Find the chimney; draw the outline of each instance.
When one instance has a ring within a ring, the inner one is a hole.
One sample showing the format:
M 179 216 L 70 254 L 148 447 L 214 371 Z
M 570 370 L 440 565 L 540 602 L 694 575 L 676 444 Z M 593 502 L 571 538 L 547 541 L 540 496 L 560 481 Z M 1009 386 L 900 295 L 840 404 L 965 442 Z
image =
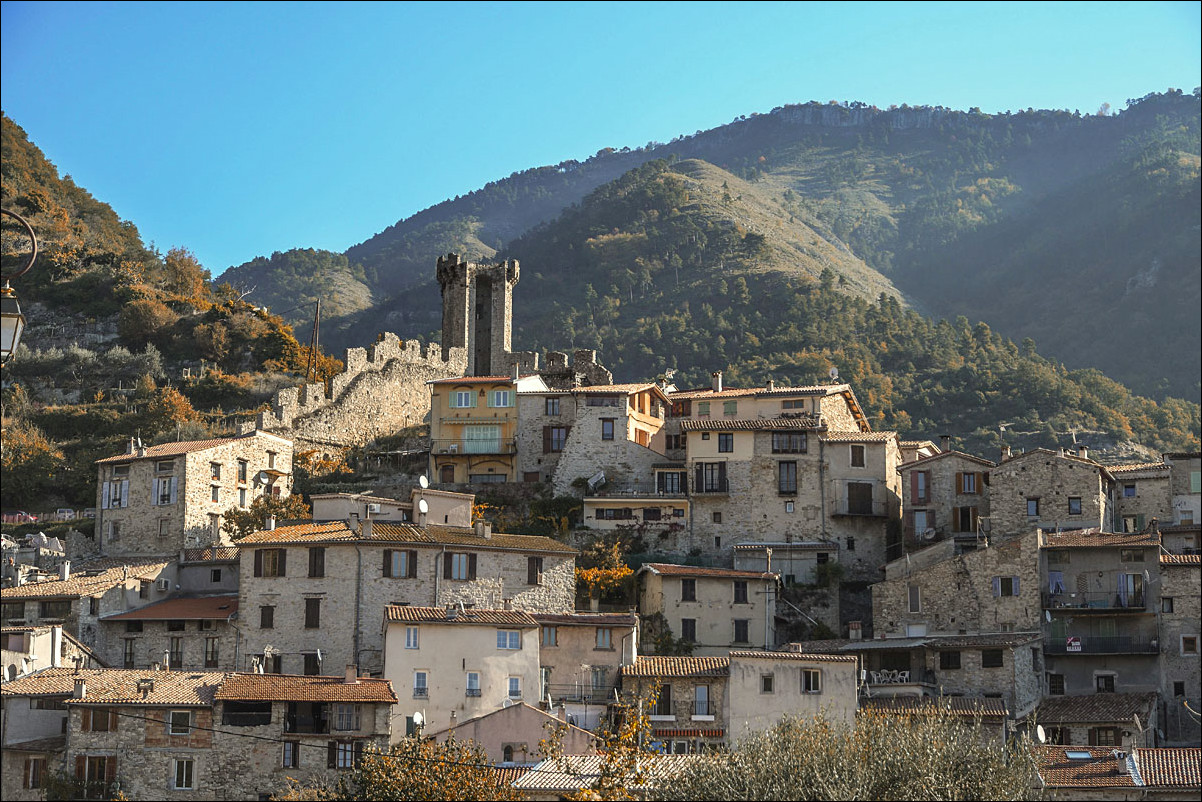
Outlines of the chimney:
M 512 368 L 512 379 L 515 383 L 520 379 L 520 365 L 515 361 Z
M 1001 461 L 1005 461 L 1011 458 L 1012 454 L 1011 447 L 1008 445 L 1003 445 L 1001 451 Z
M 1085 459 L 1089 459 L 1089 447 L 1085 445 L 1078 445 L 1077 453 L 1080 458 Z
M 507 611 L 512 609 L 512 599 L 508 598 L 503 599 L 502 609 Z
M 64 560 L 59 567 L 59 579 L 64 582 L 69 580 L 71 576 L 70 561 Z
M 713 392 L 721 392 L 723 388 L 722 381 L 722 371 L 716 371 L 711 373 L 712 385 Z
M 127 446 L 126 454 L 131 455 L 135 454 L 136 442 L 134 437 L 130 437 Z
M 365 518 L 361 524 L 360 535 L 362 539 L 368 540 L 372 538 L 373 532 L 373 521 L 369 518 Z
M 848 637 L 852 640 L 862 640 L 862 621 L 848 621 Z
M 86 680 L 81 678 L 75 680 L 74 682 L 73 699 L 84 699 L 86 696 Z
M 1064 447 L 1063 448 L 1062 446 L 1058 448 L 1058 455 L 1063 458 L 1066 454 Z
M 343 680 L 344 684 L 354 684 L 358 683 L 357 665 L 353 664 L 347 664 L 345 668 L 345 674 Z
M 951 435 L 945 434 L 940 436 L 940 448 L 942 452 L 949 452 L 951 449 Z
M 144 457 L 146 454 L 146 449 L 143 444 L 139 435 L 136 441 L 136 455 L 139 457 Z
M 276 518 L 272 515 L 268 515 L 265 519 L 265 530 L 269 531 L 273 531 L 276 527 Z
M 492 533 L 492 526 L 491 522 L 481 520 L 474 523 L 474 528 L 476 536 L 486 539 L 491 539 Z
M 766 390 L 770 392 L 775 390 L 775 383 L 773 379 L 768 379 L 766 383 Z

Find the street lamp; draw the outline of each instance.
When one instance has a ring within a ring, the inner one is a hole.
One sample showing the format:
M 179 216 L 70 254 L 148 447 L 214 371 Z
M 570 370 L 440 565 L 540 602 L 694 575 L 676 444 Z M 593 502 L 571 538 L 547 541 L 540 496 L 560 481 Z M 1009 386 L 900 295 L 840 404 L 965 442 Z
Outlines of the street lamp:
M 15 291 L 10 287 L 10 280 L 25 274 L 32 267 L 37 255 L 37 241 L 33 228 L 23 217 L 6 209 L 0 209 L 3 214 L 11 217 L 18 221 L 28 234 L 31 244 L 31 252 L 23 266 L 18 272 L 1 276 L 4 285 L 0 289 L 0 364 L 7 363 L 17 348 L 26 323 L 26 318 L 21 312 Z

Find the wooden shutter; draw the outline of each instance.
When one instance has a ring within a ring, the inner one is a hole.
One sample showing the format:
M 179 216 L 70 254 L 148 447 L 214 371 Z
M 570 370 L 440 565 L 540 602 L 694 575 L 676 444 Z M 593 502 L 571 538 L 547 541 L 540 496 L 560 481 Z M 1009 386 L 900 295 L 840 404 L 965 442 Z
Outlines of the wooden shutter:
M 1020 576 L 1012 576 L 1012 592 L 1014 596 L 1018 596 L 1020 592 Z
M 116 710 L 110 710 L 108 713 L 108 732 L 116 732 L 119 725 L 119 717 Z
M 102 485 L 101 509 L 109 510 L 109 502 L 111 491 L 110 487 L 110 482 L 104 481 Z
M 105 759 L 105 781 L 106 785 L 110 785 L 116 780 L 117 768 L 117 760 L 116 756 L 110 756 Z
M 453 561 L 451 553 L 444 553 L 443 558 L 443 579 L 451 579 L 452 575 L 452 565 Z
M 263 550 L 257 548 L 254 552 L 254 558 L 253 577 L 262 577 L 263 573 Z
M 535 585 L 539 584 L 539 575 L 542 571 L 542 567 L 543 561 L 541 557 L 528 557 L 528 573 L 527 584 L 531 585 Z
M 913 537 L 915 534 L 914 515 L 914 511 L 905 511 L 904 516 L 904 534 Z
M 978 507 L 970 507 L 970 519 L 971 531 L 975 533 L 978 527 Z
M 918 475 L 919 471 L 911 471 L 910 478 L 911 502 L 916 503 L 920 501 L 919 492 Z
M 282 548 L 278 550 L 279 554 L 278 567 L 279 565 L 278 576 L 282 577 L 286 577 L 286 561 L 287 549 Z
M 719 490 L 725 490 L 727 487 L 727 483 L 726 462 L 719 462 L 719 475 L 718 479 L 719 483 Z
M 354 764 L 356 767 L 362 762 L 363 752 L 363 741 L 355 741 L 353 746 Z
M 408 562 L 408 578 L 416 578 L 417 574 L 417 550 L 410 550 L 408 553 L 409 557 Z
M 1088 746 L 1097 746 L 1097 729 L 1091 727 L 1088 731 Z
M 391 570 L 392 566 L 392 550 L 384 549 L 383 554 L 382 577 L 389 578 L 392 576 Z
M 327 755 L 327 767 L 332 769 L 337 768 L 337 753 L 338 743 L 335 741 L 328 742 Z
M 992 595 L 995 597 L 1000 597 L 1001 593 L 1001 587 L 1000 582 L 1001 578 L 998 576 L 992 577 Z
M 81 721 L 80 726 L 81 732 L 91 732 L 91 716 L 92 712 L 90 708 L 84 707 L 81 711 Z
M 958 471 L 955 475 L 955 484 L 956 490 L 954 491 L 958 494 L 962 494 L 964 492 L 963 489 L 964 482 L 963 481 L 963 473 Z
M 952 526 L 952 531 L 957 533 L 961 532 L 961 507 L 953 507 Z
M 86 780 L 86 763 L 87 759 L 86 755 L 77 755 L 75 761 L 75 776 L 77 780 Z
M 477 555 L 473 553 L 469 555 L 468 575 L 468 579 L 475 580 L 477 575 Z
M 124 479 L 121 483 L 121 501 L 120 505 L 123 509 L 128 506 L 128 493 L 129 481 Z
M 984 479 L 986 475 L 982 472 L 976 472 L 976 491 L 978 494 L 983 493 Z
M 543 454 L 550 453 L 551 449 L 551 426 L 543 426 Z

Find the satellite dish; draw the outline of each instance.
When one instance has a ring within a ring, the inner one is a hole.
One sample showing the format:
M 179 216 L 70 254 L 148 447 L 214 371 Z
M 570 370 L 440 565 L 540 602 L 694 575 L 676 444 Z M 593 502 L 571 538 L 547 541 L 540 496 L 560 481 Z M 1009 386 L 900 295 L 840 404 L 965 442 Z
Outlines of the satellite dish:
M 419 484 L 422 489 L 427 489 L 429 486 L 429 481 L 427 476 L 424 474 L 419 477 Z
M 837 368 L 832 366 L 829 370 L 828 374 L 831 380 L 834 381 L 838 380 L 839 374 Z
M 425 722 L 425 718 L 421 711 L 417 711 L 412 715 L 413 722 L 415 726 L 419 727 L 423 726 Z
M 429 512 L 429 506 L 427 501 L 423 498 L 418 500 L 418 510 L 420 514 L 424 515 Z
M 258 473 L 256 477 L 257 481 L 261 484 L 267 484 L 270 480 L 270 474 L 265 470 L 263 470 Z
M 936 529 L 929 527 L 922 534 L 922 539 L 929 541 L 934 540 L 936 536 Z
M 1042 725 L 1037 725 L 1035 733 L 1037 739 L 1039 743 L 1044 744 L 1047 742 L 1046 733 Z
M 1048 623 L 1051 623 L 1052 619 L 1050 612 L 1051 611 L 1045 610 L 1045 618 Z

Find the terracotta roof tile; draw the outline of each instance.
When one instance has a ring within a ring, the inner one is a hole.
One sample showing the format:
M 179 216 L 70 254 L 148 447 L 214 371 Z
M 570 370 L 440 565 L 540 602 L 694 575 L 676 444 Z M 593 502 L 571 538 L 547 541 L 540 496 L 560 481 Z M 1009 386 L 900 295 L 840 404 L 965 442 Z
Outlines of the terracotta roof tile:
M 472 528 L 434 525 L 423 527 L 408 523 L 373 521 L 371 537 L 365 540 L 357 535 L 364 528 L 361 522 L 353 532 L 345 521 L 309 522 L 257 531 L 238 541 L 239 547 L 281 545 L 296 545 L 365 542 L 381 544 L 400 543 L 435 546 L 444 545 L 464 546 L 476 549 L 516 550 L 570 554 L 576 554 L 577 550 L 548 537 L 495 533 L 489 538 L 480 537 Z
M 523 611 L 470 608 L 461 610 L 457 607 L 450 608 L 434 607 L 421 607 L 402 605 L 388 605 L 385 609 L 384 622 L 445 624 L 536 628 L 540 625 L 531 615 Z
M 1079 696 L 1050 696 L 1045 698 L 1036 709 L 1034 715 L 1040 724 L 1085 723 L 1106 723 L 1129 722 L 1138 714 L 1145 722 L 1158 697 L 1155 692 L 1145 693 L 1117 694 L 1102 693 Z
M 823 441 L 828 442 L 868 443 L 886 442 L 897 439 L 897 433 L 892 431 L 864 432 L 845 431 L 845 432 L 828 432 L 820 436 Z
M 999 633 L 975 635 L 929 636 L 925 637 L 926 645 L 935 648 L 1011 647 L 1023 646 L 1032 642 L 1042 640 L 1042 634 L 1038 632 L 1015 632 L 1013 633 Z
M 1144 786 L 1155 787 L 1185 787 L 1195 789 L 1202 787 L 1202 748 L 1136 748 L 1133 755 L 1139 776 Z
M 76 680 L 81 679 L 85 682 L 86 692 L 83 698 L 65 700 L 70 704 L 176 706 L 193 706 L 212 705 L 216 688 L 227 675 L 223 672 L 159 671 L 136 669 L 97 669 L 49 668 L 23 678 L 5 683 L 1 690 L 4 695 L 35 696 L 60 696 L 73 694 Z M 142 680 L 153 680 L 153 688 L 144 693 L 138 687 Z
M 254 432 L 249 434 L 232 437 L 203 440 L 173 442 L 149 446 L 144 449 L 144 454 L 120 454 L 96 460 L 94 464 L 105 464 L 131 462 L 146 459 L 159 459 L 167 457 L 171 457 L 212 448 L 241 440 L 254 438 L 258 434 L 268 434 L 264 432 Z
M 170 564 L 168 560 L 139 562 L 134 562 L 118 559 L 106 559 L 72 565 L 70 578 L 64 581 L 59 579 L 32 583 L 0 590 L 0 597 L 5 601 L 36 599 L 71 599 L 102 594 L 126 581 L 126 567 L 128 567 L 128 579 L 149 580 L 154 579 Z
M 1162 462 L 1156 462 L 1152 463 L 1141 463 L 1135 464 L 1113 465 L 1107 466 L 1107 470 L 1112 474 L 1126 474 L 1142 472 L 1162 472 L 1167 476 L 1170 471 L 1170 466 Z
M 657 563 L 646 563 L 641 568 L 663 576 L 677 577 L 730 579 L 776 579 L 778 575 L 773 573 L 720 568 Z
M 838 544 L 830 541 L 796 541 L 789 543 L 778 541 L 765 541 L 763 542 L 743 542 L 736 544 L 731 548 L 736 551 L 758 551 L 768 548 L 781 552 L 817 550 L 838 550 Z
M 917 466 L 919 467 L 927 465 L 936 461 L 954 457 L 968 460 L 986 467 L 993 468 L 997 464 L 989 460 L 962 452 L 953 450 L 951 451 L 943 452 L 918 459 L 900 466 L 899 470 L 908 470 Z M 901 447 L 905 447 L 904 441 Z
M 184 551 L 184 562 L 236 561 L 239 553 L 237 547 L 231 546 L 229 547 L 209 547 L 198 549 L 188 549 Z
M 765 387 L 739 389 L 735 388 L 727 388 L 718 393 L 709 388 L 700 388 L 678 391 L 670 394 L 671 400 L 691 400 L 696 399 L 741 397 L 758 395 L 769 396 L 809 395 L 828 396 L 851 390 L 849 384 L 840 384 L 836 385 L 819 385 L 784 387 L 775 387 L 771 390 Z
M 1202 566 L 1202 554 L 1170 554 L 1162 553 L 1160 556 L 1160 562 L 1162 566 L 1168 565 L 1181 566 Z
M 677 678 L 696 677 L 712 677 L 729 676 L 729 657 L 663 656 L 639 656 L 634 664 L 623 666 L 620 671 L 623 677 Z
M 554 614 L 548 613 L 532 613 L 533 618 L 541 625 L 572 626 L 606 626 L 610 627 L 633 626 L 637 623 L 637 617 L 634 612 L 626 613 L 603 613 L 581 612 L 577 613 Z
M 714 418 L 685 419 L 681 421 L 681 430 L 686 431 L 780 431 L 817 429 L 820 424 L 817 416 L 803 414 L 795 417 L 785 417 L 738 419 Z
M 102 617 L 102 621 L 198 620 L 226 619 L 238 612 L 238 595 L 221 595 L 200 597 L 179 597 L 166 599 L 131 611 Z
M 394 704 L 398 701 L 388 679 L 360 677 L 356 682 L 346 683 L 343 677 L 246 673 L 230 674 L 216 693 L 216 700 L 257 701 L 298 701 L 383 703 Z
M 520 791 L 537 792 L 557 791 L 562 792 L 577 791 L 591 786 L 595 779 L 602 776 L 606 758 L 599 755 L 567 755 L 557 760 L 553 759 L 543 760 L 514 783 L 513 788 Z M 628 783 L 628 787 L 641 791 L 653 789 L 662 784 L 669 782 L 682 771 L 703 756 L 697 755 L 673 755 L 656 754 L 641 756 L 639 763 L 639 771 L 642 777 L 642 783 L 638 785 Z
M 625 383 L 627 384 L 594 385 L 572 388 L 571 392 L 574 394 L 581 394 L 585 395 L 594 394 L 631 394 L 650 389 L 659 389 L 654 383 Z
M 729 654 L 730 658 L 746 659 L 791 660 L 810 662 L 840 662 L 855 663 L 857 659 L 854 655 L 839 655 L 785 651 L 751 650 L 732 650 Z
M 1104 532 L 1096 528 L 1088 528 L 1061 532 L 1043 531 L 1041 547 L 1050 549 L 1073 548 L 1126 548 L 1153 547 L 1160 545 L 1160 536 L 1157 532 L 1135 533 Z
M 479 376 L 452 378 L 428 381 L 427 384 L 436 385 L 483 384 L 509 383 L 513 383 L 513 376 Z
M 954 715 L 968 717 L 980 715 L 985 718 L 1004 718 L 1008 713 L 1003 699 L 996 698 L 974 697 L 954 697 L 946 696 L 937 698 L 925 697 L 898 696 L 864 699 L 861 703 L 861 709 L 895 712 L 933 711 L 940 708 Z
M 1114 757 L 1115 747 L 1098 747 L 1042 745 L 1036 748 L 1036 756 L 1042 781 L 1049 787 L 1089 788 L 1106 787 L 1136 787 L 1136 781 L 1130 774 L 1120 769 L 1120 762 Z M 1069 753 L 1089 755 L 1089 759 L 1070 759 Z
M 763 392 L 766 388 L 750 388 L 744 389 L 726 388 L 721 391 L 716 392 L 711 388 L 700 388 L 689 390 L 677 391 L 669 394 L 669 398 L 673 401 L 698 400 L 706 400 L 716 398 L 733 398 L 753 396 Z

